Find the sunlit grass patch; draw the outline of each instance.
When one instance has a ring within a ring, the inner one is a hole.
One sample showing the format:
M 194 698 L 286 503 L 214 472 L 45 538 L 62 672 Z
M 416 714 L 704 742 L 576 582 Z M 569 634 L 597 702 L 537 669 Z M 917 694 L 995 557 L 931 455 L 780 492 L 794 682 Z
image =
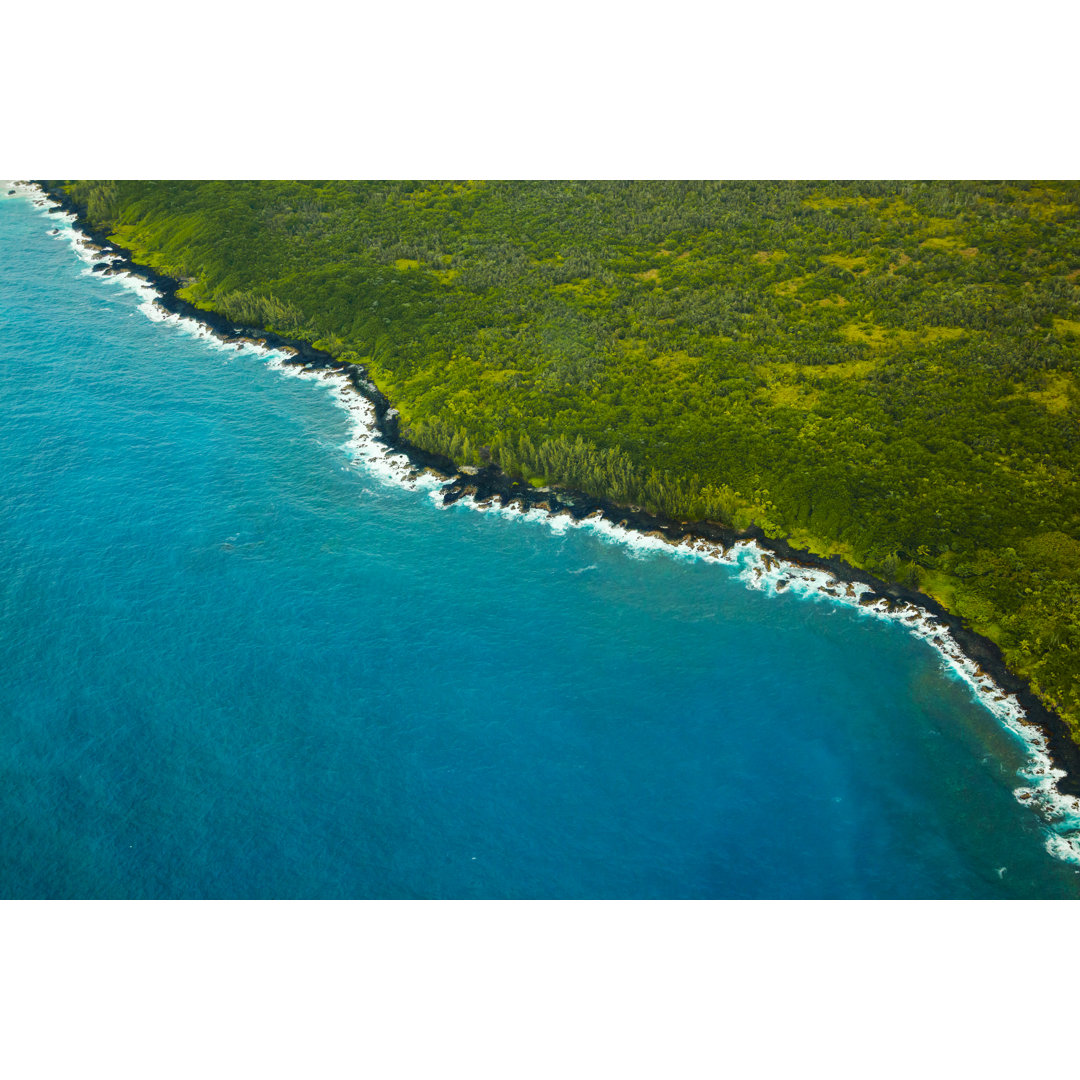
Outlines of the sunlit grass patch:
M 475 195 L 485 188 L 487 181 L 437 181 L 418 188 L 401 196 L 402 204 L 411 204 L 420 209 L 430 209 L 457 197 Z
M 883 197 L 843 196 L 830 196 L 823 194 L 815 194 L 804 200 L 803 205 L 812 209 L 876 209 L 883 201 Z
M 905 343 L 916 341 L 928 342 L 950 340 L 957 340 L 965 336 L 968 332 L 964 327 L 928 326 L 916 331 L 897 331 Z
M 877 366 L 877 362 L 873 360 L 854 360 L 828 365 L 816 365 L 803 369 L 812 371 L 816 376 L 823 377 L 866 378 Z
M 758 394 L 772 405 L 805 410 L 811 410 L 819 402 L 820 392 L 808 383 L 795 383 L 770 380 L 767 385 L 759 389 Z
M 954 577 L 938 569 L 924 568 L 920 584 L 922 590 L 945 607 L 950 609 L 954 606 L 957 581 Z
M 958 251 L 964 242 L 963 238 L 953 235 L 946 236 L 936 236 L 928 238 L 922 241 L 920 246 L 926 248 L 948 251 Z
M 959 219 L 952 217 L 918 216 L 917 220 L 912 223 L 916 233 L 930 234 L 929 238 L 933 240 L 944 239 L 953 239 L 958 245 L 964 241 L 955 235 L 960 224 Z
M 840 334 L 849 341 L 867 344 L 873 348 L 880 348 L 889 344 L 889 337 L 890 331 L 886 328 L 869 321 L 858 323 L 850 323 L 840 328 Z
M 799 289 L 799 288 L 814 276 L 810 274 L 785 279 L 772 285 L 773 291 L 778 295 L 792 297 Z
M 555 295 L 585 307 L 606 307 L 614 298 L 616 294 L 616 289 L 602 283 L 595 278 L 582 278 L 576 280 L 552 286 L 550 291 Z
M 1051 221 L 1066 216 L 1073 216 L 1077 214 L 1076 202 L 1061 198 L 1062 192 L 1053 187 L 1041 185 L 1032 185 L 1024 189 L 1014 188 L 1013 190 L 1030 216 L 1042 221 Z
M 928 326 L 913 330 L 883 327 L 869 320 L 849 323 L 839 329 L 840 334 L 849 341 L 865 343 L 873 348 L 883 348 L 889 346 L 909 346 L 915 343 L 924 343 L 949 340 L 956 340 L 964 337 L 967 331 L 961 327 Z
M 793 547 L 800 549 L 821 557 L 839 557 L 854 565 L 859 565 L 859 561 L 854 550 L 850 545 L 839 540 L 830 540 L 824 539 L 805 529 L 794 529 L 789 536 L 789 541 Z
M 868 269 L 866 265 L 867 261 L 866 256 L 848 256 L 836 254 L 827 255 L 821 256 L 821 261 L 833 265 L 838 266 L 856 273 L 865 273 Z
M 833 364 L 803 364 L 788 362 L 771 364 L 765 370 L 770 383 L 775 379 L 789 384 L 801 378 L 814 380 L 834 378 L 849 379 L 866 378 L 879 366 L 876 359 L 846 361 Z
M 1072 376 L 1064 373 L 1047 377 L 1044 389 L 1029 391 L 1027 396 L 1032 400 L 1042 405 L 1049 411 L 1056 414 L 1066 412 L 1072 404 L 1075 396 Z
M 703 361 L 700 357 L 694 356 L 681 351 L 672 351 L 658 354 L 652 357 L 652 362 L 665 383 L 676 384 L 684 384 L 688 382 L 696 382 L 700 379 Z

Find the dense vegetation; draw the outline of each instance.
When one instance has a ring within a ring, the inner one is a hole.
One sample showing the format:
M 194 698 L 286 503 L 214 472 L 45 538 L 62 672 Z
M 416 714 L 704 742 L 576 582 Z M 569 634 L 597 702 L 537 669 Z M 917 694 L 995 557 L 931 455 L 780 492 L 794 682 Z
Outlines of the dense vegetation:
M 490 460 L 537 483 L 560 482 L 676 516 L 749 525 L 929 592 L 1001 645 L 1011 666 L 1080 733 L 1080 385 L 1080 183 L 222 183 L 82 182 L 68 186 L 73 197 L 141 261 L 183 279 L 187 298 L 237 320 L 312 341 L 344 359 L 363 361 L 400 412 L 411 440 L 468 465 Z

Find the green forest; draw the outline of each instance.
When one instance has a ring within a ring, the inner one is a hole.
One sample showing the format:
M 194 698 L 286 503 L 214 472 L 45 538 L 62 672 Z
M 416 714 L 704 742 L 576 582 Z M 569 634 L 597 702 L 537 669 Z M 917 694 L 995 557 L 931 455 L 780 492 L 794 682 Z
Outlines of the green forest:
M 877 576 L 924 590 L 1000 646 L 1009 665 L 1080 734 L 1080 184 L 995 182 L 493 182 L 71 182 L 65 188 L 93 222 L 142 263 L 180 279 L 184 298 L 241 323 L 304 339 L 346 361 L 361 362 L 401 414 L 404 436 L 461 464 L 492 463 L 537 485 L 566 485 L 670 516 L 760 528 L 817 554 L 834 554 Z

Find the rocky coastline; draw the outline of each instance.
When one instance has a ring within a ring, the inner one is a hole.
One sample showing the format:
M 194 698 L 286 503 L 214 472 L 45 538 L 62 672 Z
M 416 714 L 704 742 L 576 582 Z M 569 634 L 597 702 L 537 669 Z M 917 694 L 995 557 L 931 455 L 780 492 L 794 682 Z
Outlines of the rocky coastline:
M 362 365 L 341 361 L 303 341 L 289 338 L 255 327 L 240 327 L 217 312 L 199 308 L 178 296 L 180 281 L 133 261 L 132 256 L 87 222 L 81 209 L 55 181 L 34 181 L 56 205 L 52 212 L 70 213 L 77 219 L 79 231 L 109 258 L 91 266 L 104 274 L 128 273 L 148 281 L 160 295 L 156 303 L 169 313 L 199 321 L 225 342 L 253 342 L 287 354 L 283 363 L 311 371 L 331 371 L 341 375 L 372 405 L 380 437 L 392 451 L 404 455 L 416 471 L 431 470 L 447 479 L 440 498 L 448 505 L 470 495 L 475 501 L 568 515 L 576 521 L 599 517 L 624 528 L 674 544 L 701 542 L 727 550 L 739 543 L 754 542 L 768 558 L 826 573 L 839 583 L 865 586 L 858 601 L 863 607 L 883 603 L 890 612 L 916 607 L 928 613 L 930 620 L 946 628 L 964 654 L 1004 692 L 1014 696 L 1025 714 L 1025 722 L 1042 730 L 1053 765 L 1065 773 L 1055 784 L 1061 795 L 1080 797 L 1080 749 L 1064 720 L 1037 697 L 1025 680 L 1010 671 L 997 644 L 967 628 L 962 619 L 920 591 L 883 581 L 835 557 L 817 556 L 791 546 L 785 539 L 768 538 L 759 527 L 738 531 L 709 521 L 679 521 L 615 503 L 602 497 L 560 488 L 538 488 L 513 479 L 492 464 L 478 469 L 456 466 L 449 458 L 417 448 L 401 435 L 397 412 Z

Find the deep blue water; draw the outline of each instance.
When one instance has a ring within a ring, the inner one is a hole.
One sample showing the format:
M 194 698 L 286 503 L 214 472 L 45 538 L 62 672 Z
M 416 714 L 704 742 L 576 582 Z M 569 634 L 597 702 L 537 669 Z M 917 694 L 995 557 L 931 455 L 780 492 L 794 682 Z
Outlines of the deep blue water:
M 435 506 L 427 494 L 388 486 L 349 457 L 350 419 L 323 387 L 268 370 L 265 360 L 216 349 L 137 311 L 138 297 L 115 282 L 87 275 L 68 244 L 47 234 L 52 222 L 22 199 L 0 197 L 0 892 L 4 897 L 1078 897 L 1078 870 L 1045 852 L 1046 826 L 1012 795 L 1024 749 L 923 644 L 897 627 L 825 601 L 750 592 L 730 569 L 658 554 L 637 555 L 584 529 L 557 536 L 543 524 Z

